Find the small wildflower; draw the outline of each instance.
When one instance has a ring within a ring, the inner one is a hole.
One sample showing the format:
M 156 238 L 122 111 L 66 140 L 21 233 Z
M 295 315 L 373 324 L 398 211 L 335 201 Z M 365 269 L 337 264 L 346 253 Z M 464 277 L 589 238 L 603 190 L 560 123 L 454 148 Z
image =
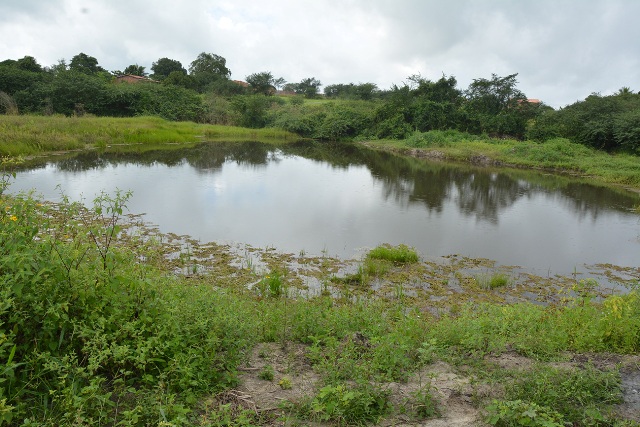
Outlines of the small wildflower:
M 10 220 L 15 222 L 16 220 L 17 222 L 17 217 L 15 215 L 11 215 L 13 216 L 10 216 Z

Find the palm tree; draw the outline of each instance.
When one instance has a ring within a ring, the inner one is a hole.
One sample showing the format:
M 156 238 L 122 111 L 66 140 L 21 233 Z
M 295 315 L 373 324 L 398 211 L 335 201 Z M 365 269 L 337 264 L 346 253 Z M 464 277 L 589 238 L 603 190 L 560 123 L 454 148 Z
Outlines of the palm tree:
M 145 72 L 145 67 L 137 64 L 133 64 L 135 65 L 130 65 L 125 68 L 124 73 L 125 74 L 134 75 L 143 77 L 149 74 Z

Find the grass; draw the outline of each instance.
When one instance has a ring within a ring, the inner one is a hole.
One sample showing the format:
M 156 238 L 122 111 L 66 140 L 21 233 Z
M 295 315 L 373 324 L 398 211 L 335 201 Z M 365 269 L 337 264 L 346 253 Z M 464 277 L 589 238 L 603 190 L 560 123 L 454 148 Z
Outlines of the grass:
M 173 122 L 155 117 L 113 118 L 104 117 L 24 116 L 0 115 L 0 156 L 26 156 L 49 152 L 96 148 L 104 148 L 108 146 L 131 144 L 187 144 L 206 140 L 280 142 L 287 140 L 291 141 L 299 139 L 295 134 L 275 129 L 250 129 L 228 126 L 219 126 L 200 124 L 189 122 Z
M 492 290 L 504 287 L 510 284 L 510 280 L 509 276 L 503 273 L 496 273 L 489 275 L 479 275 L 475 277 L 476 281 L 480 287 L 485 290 Z
M 378 260 L 385 260 L 394 263 L 404 264 L 407 263 L 416 263 L 419 259 L 416 250 L 405 245 L 400 245 L 395 247 L 388 245 L 381 245 L 371 250 L 367 255 L 367 259 Z
M 393 265 L 415 263 L 419 260 L 417 253 L 414 249 L 402 244 L 394 247 L 386 244 L 377 247 L 369 251 L 365 257 L 361 265 L 358 266 L 357 272 L 341 277 L 332 276 L 331 282 L 352 286 L 363 286 L 368 284 L 372 278 L 380 277 L 387 273 Z
M 409 149 L 416 149 L 428 152 L 438 152 L 436 157 L 454 161 L 475 162 L 525 168 L 541 169 L 587 176 L 605 183 L 609 183 L 640 187 L 640 162 L 637 156 L 625 154 L 612 154 L 589 148 L 562 138 L 557 138 L 541 143 L 530 141 L 525 141 L 494 139 L 453 131 L 431 131 L 424 133 L 417 132 L 409 138 L 401 141 L 389 140 L 377 140 L 366 142 L 371 146 L 394 151 L 405 152 Z

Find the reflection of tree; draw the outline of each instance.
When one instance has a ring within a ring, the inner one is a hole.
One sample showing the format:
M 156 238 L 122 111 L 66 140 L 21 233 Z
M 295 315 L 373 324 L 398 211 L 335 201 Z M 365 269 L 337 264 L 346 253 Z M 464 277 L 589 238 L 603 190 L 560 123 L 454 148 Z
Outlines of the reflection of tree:
M 598 187 L 582 182 L 570 182 L 560 190 L 565 202 L 580 219 L 590 216 L 595 221 L 602 212 L 612 210 L 631 210 L 639 201 L 631 197 L 627 194 L 613 191 L 609 188 L 605 187 Z
M 504 174 L 492 173 L 485 171 L 470 171 L 456 174 L 452 181 L 457 190 L 457 204 L 463 214 L 474 215 L 479 219 L 487 220 L 497 224 L 500 211 L 512 205 L 520 198 L 534 189 L 525 184 L 511 178 Z
M 246 143 L 231 143 L 218 142 L 199 144 L 193 147 L 177 147 L 147 150 L 142 152 L 84 152 L 57 162 L 58 169 L 75 172 L 105 167 L 120 163 L 129 163 L 141 166 L 152 166 L 158 164 L 170 166 L 186 163 L 201 173 L 218 173 L 226 162 L 235 162 L 240 165 L 263 168 L 270 162 L 279 161 L 282 156 L 298 156 L 328 164 L 335 168 L 345 169 L 351 166 L 366 166 L 375 180 L 382 185 L 383 196 L 387 199 L 391 198 L 404 207 L 414 204 L 422 204 L 429 211 L 441 212 L 447 201 L 454 202 L 464 216 L 474 216 L 479 220 L 497 223 L 501 211 L 511 206 L 522 197 L 530 197 L 542 193 L 555 195 L 572 209 L 579 219 L 590 215 L 595 219 L 601 211 L 612 210 L 628 210 L 638 203 L 638 199 L 622 191 L 617 192 L 605 187 L 597 187 L 571 178 L 502 169 L 498 172 L 482 168 L 425 161 L 372 150 L 354 144 L 334 143 L 300 142 L 279 147 L 256 142 Z
M 259 143 L 220 143 L 205 143 L 187 148 L 161 148 L 143 151 L 109 152 L 99 152 L 95 151 L 79 153 L 75 156 L 55 162 L 60 170 L 76 172 L 103 168 L 117 164 L 132 164 L 140 166 L 151 166 L 159 164 L 171 167 L 186 162 L 198 171 L 209 172 L 219 170 L 226 161 L 234 161 L 240 164 L 259 166 L 265 166 L 272 155 L 273 147 Z
M 558 176 L 527 171 L 502 169 L 498 171 L 470 166 L 430 162 L 367 149 L 356 145 L 336 143 L 318 143 L 302 142 L 283 148 L 283 152 L 329 163 L 334 167 L 343 168 L 365 165 L 371 172 L 372 176 L 382 184 L 384 197 L 393 199 L 404 206 L 420 202 L 430 211 L 441 212 L 446 201 L 453 200 L 464 215 L 475 216 L 480 220 L 496 223 L 501 212 L 523 197 L 529 198 L 539 194 L 557 194 L 580 219 L 589 214 L 595 219 L 599 212 L 607 210 L 628 210 L 638 203 L 638 199 L 623 191 L 614 191 L 606 187 L 597 187 L 575 178 Z
M 217 142 L 219 143 L 206 143 L 200 144 L 184 153 L 184 159 L 199 172 L 209 172 L 219 171 L 225 162 L 235 162 L 239 165 L 250 165 L 256 167 L 266 167 L 269 160 L 273 155 L 273 147 L 259 142 L 233 143 Z

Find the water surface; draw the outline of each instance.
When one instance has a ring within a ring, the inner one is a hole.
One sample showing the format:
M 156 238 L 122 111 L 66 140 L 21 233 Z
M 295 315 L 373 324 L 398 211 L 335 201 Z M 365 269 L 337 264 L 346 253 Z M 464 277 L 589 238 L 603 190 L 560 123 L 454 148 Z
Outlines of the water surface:
M 353 257 L 381 243 L 406 244 L 415 247 L 425 257 L 454 254 L 492 259 L 503 265 L 518 265 L 537 275 L 568 274 L 587 265 L 606 263 L 629 267 L 640 266 L 640 217 L 632 211 L 640 202 L 638 194 L 591 184 L 587 181 L 529 172 L 444 164 L 404 158 L 351 145 L 303 143 L 278 148 L 258 143 L 204 143 L 189 149 L 154 150 L 143 153 L 85 153 L 61 160 L 52 159 L 37 167 L 19 173 L 11 191 L 34 189 L 48 200 L 59 200 L 59 188 L 74 200 L 91 199 L 100 191 L 131 190 L 134 195 L 127 205 L 132 213 L 145 213 L 147 221 L 158 225 L 161 231 L 189 235 L 203 241 L 236 242 L 288 252 Z

